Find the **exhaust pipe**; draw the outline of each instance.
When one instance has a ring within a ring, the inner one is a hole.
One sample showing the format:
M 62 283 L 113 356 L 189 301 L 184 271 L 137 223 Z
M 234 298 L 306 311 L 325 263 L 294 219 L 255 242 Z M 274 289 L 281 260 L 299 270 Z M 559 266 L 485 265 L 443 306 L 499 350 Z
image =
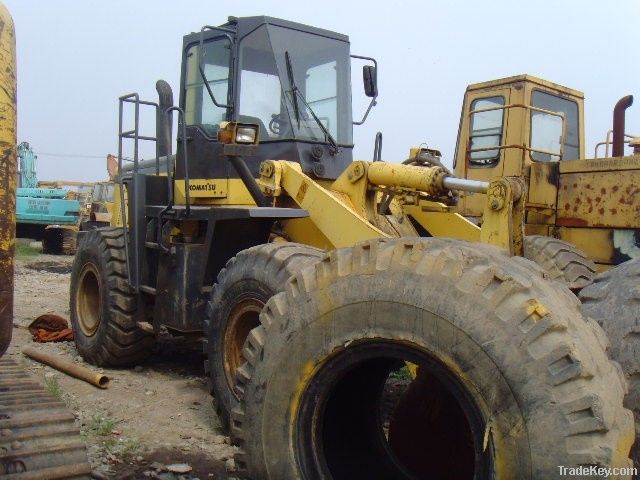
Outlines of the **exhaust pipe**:
M 16 149 L 16 65 L 14 24 L 11 16 L 4 4 L 0 3 L 0 23 L 4 26 L 0 37 L 0 50 L 6 53 L 0 57 L 0 110 L 4 113 L 0 117 L 0 357 L 6 352 L 12 337 L 13 323 L 15 228 L 17 166 Z
M 619 157 L 624 156 L 625 121 L 625 115 L 626 109 L 630 107 L 633 103 L 633 97 L 631 94 L 620 99 L 615 105 L 613 115 L 613 127 L 612 150 L 612 157 Z
M 167 114 L 167 110 L 173 106 L 173 93 L 170 85 L 165 80 L 158 80 L 156 84 L 156 89 L 159 97 L 156 122 L 156 140 L 157 158 L 168 157 L 171 153 L 172 147 L 171 143 L 172 135 L 172 117 L 171 112 Z

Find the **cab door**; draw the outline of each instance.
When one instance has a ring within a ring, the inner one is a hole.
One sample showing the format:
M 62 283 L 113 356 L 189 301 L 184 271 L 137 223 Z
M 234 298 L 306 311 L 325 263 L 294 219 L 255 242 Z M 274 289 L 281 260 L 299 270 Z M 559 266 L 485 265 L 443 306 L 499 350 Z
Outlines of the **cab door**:
M 471 179 L 487 181 L 506 174 L 505 165 L 510 153 L 507 147 L 511 140 L 508 125 L 512 113 L 510 107 L 511 88 L 492 88 L 491 90 L 467 91 L 464 101 L 454 168 L 457 176 Z M 485 194 L 463 193 L 460 198 L 459 211 L 464 216 L 481 216 L 484 208 Z

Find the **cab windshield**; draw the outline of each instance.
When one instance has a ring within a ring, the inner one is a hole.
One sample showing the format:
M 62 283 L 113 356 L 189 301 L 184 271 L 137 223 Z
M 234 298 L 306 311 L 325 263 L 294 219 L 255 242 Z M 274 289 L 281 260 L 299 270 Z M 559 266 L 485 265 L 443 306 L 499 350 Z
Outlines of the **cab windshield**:
M 352 129 L 349 46 L 347 42 L 269 24 L 263 25 L 242 39 L 239 45 L 240 94 L 238 121 L 260 125 L 260 142 L 290 140 L 300 140 L 325 143 L 335 139 L 339 145 L 352 145 Z

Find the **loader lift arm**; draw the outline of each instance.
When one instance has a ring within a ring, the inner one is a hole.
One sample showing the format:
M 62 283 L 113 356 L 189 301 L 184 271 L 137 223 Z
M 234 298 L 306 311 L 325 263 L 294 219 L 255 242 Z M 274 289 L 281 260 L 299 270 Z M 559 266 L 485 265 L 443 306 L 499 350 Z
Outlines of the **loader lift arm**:
M 361 161 L 354 162 L 334 183 L 324 185 L 304 174 L 297 163 L 285 161 L 265 161 L 261 166 L 259 183 L 265 194 L 276 198 L 276 204 L 286 205 L 290 201 L 309 212 L 309 218 L 283 222 L 291 240 L 308 242 L 327 249 L 349 246 L 359 241 L 376 238 L 389 238 L 402 236 L 390 218 L 391 228 L 380 225 L 384 218 L 396 216 L 399 223 L 403 222 L 403 214 L 408 216 L 431 236 L 441 236 L 495 245 L 506 250 L 512 255 L 522 255 L 523 223 L 523 186 L 517 178 L 498 178 L 488 182 L 461 179 L 454 177 L 441 167 L 425 167 Z M 487 197 L 482 226 L 480 227 L 454 211 L 451 207 L 438 200 L 452 190 L 486 193 Z M 398 198 L 390 215 L 376 215 L 380 189 L 392 190 Z M 323 213 L 332 211 L 330 218 Z

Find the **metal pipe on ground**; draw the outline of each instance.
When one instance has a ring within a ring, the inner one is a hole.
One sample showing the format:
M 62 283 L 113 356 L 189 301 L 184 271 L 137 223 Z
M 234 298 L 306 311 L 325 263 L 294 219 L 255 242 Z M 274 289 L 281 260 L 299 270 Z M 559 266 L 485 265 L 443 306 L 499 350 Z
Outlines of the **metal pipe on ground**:
M 34 347 L 28 346 L 22 349 L 23 354 L 35 360 L 45 364 L 74 377 L 80 379 L 100 388 L 106 389 L 109 383 L 109 377 L 80 366 L 74 363 L 40 351 Z
M 15 226 L 17 165 L 16 158 L 16 73 L 15 32 L 13 20 L 7 8 L 0 2 L 0 23 L 3 27 L 0 37 L 0 105 L 0 170 L 0 357 L 4 354 L 8 347 L 12 337 L 13 321 L 14 256 L 15 250 Z

